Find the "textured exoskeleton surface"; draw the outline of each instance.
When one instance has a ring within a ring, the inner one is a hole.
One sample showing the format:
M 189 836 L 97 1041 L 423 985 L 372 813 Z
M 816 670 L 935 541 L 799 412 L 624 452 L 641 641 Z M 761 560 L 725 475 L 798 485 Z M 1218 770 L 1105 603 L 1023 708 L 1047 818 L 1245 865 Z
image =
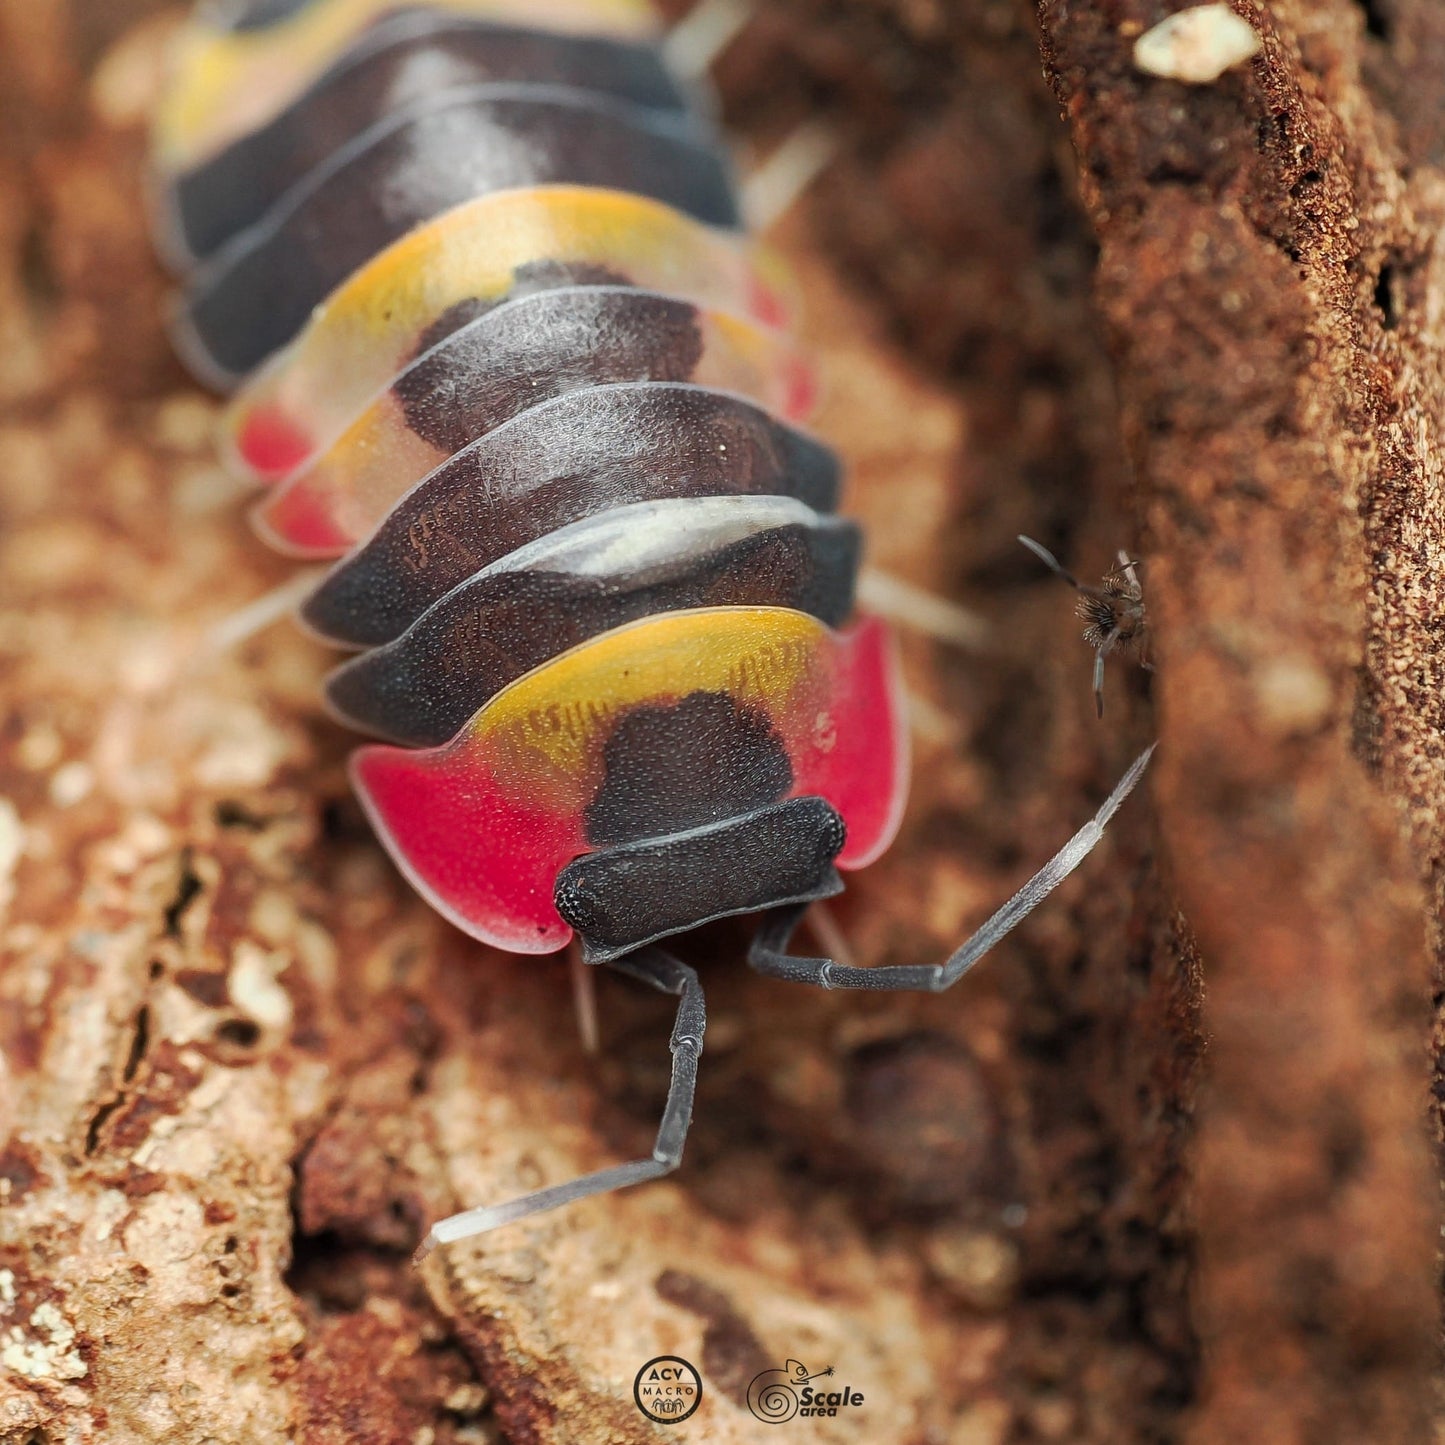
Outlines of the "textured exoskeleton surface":
M 578 391 L 526 411 L 459 452 L 410 491 L 386 516 L 367 543 L 333 569 L 301 610 L 306 622 L 325 637 L 361 645 L 385 643 L 400 635 L 425 609 L 476 571 L 561 526 L 627 503 L 675 497 L 741 494 L 792 496 L 821 512 L 835 508 L 839 483 L 837 460 L 826 447 L 740 398 L 687 385 L 640 383 Z
M 728 915 L 830 897 L 843 888 L 832 862 L 846 842 L 846 824 L 828 802 L 814 795 L 769 802 L 748 810 L 739 798 L 730 799 L 725 815 L 659 835 L 626 842 L 580 855 L 559 872 L 553 898 L 561 917 L 581 935 L 588 963 L 615 959 L 657 939 Z M 660 717 L 690 714 L 692 703 L 713 704 L 727 700 L 718 694 L 697 693 L 673 709 L 658 710 Z
M 565 88 L 486 85 L 449 90 L 411 103 L 365 132 L 313 170 L 255 223 L 221 248 L 194 278 L 184 300 L 186 324 L 196 341 L 226 370 L 244 374 L 293 338 L 316 306 L 362 264 L 415 227 L 471 199 L 514 188 L 561 183 L 617 189 L 657 199 L 714 226 L 733 226 L 737 222 L 726 159 L 686 120 Z
M 667 834 L 757 808 L 759 799 L 820 796 L 842 817 L 848 834 L 837 865 L 861 868 L 886 847 L 898 825 L 906 782 L 906 734 L 895 664 L 885 630 L 871 620 L 842 635 L 794 609 L 723 609 L 666 613 L 611 631 L 534 670 L 492 698 L 445 748 L 414 751 L 379 745 L 360 749 L 353 759 L 353 783 L 393 858 L 434 906 L 471 935 L 520 953 L 544 953 L 563 947 L 572 932 L 556 909 L 552 887 L 571 858 L 618 841 Z
M 791 421 L 807 414 L 814 392 L 811 372 L 781 333 L 735 315 L 704 309 L 681 299 L 617 287 L 585 287 L 538 293 L 492 308 L 429 348 L 307 467 L 264 498 L 255 518 L 268 542 L 301 556 L 337 556 L 365 536 L 414 483 L 464 446 L 526 409 L 563 394 L 599 384 L 649 380 L 687 382 L 744 395 Z M 329 418 L 316 418 L 310 434 L 319 439 L 330 429 Z
M 378 19 L 417 7 L 406 0 L 217 0 L 198 6 L 174 47 L 171 81 L 158 107 L 154 133 L 155 158 L 163 176 L 188 170 L 276 116 Z M 556 31 L 646 40 L 656 36 L 658 23 L 647 0 L 431 0 L 425 2 L 430 10 Z
M 280 476 L 307 458 L 312 445 L 306 419 L 319 414 L 355 417 L 425 347 L 474 317 L 485 305 L 556 287 L 607 283 L 654 290 L 777 325 L 787 317 L 782 275 L 763 250 L 646 197 L 584 187 L 550 186 L 498 193 L 457 207 L 398 240 L 355 272 L 318 306 L 296 339 L 238 392 L 223 431 L 237 443 L 232 461 L 239 470 Z M 184 312 L 176 320 L 177 342 L 191 366 L 223 387 L 239 379 L 190 329 Z
M 344 720 L 400 743 L 432 746 L 446 741 L 496 692 L 532 668 L 601 632 L 665 611 L 732 605 L 793 607 L 836 627 L 850 614 L 860 538 L 854 523 L 820 515 L 788 497 L 725 496 L 637 503 L 605 512 L 558 530 L 486 567 L 435 602 L 396 641 L 362 654 L 331 674 L 327 700 Z
M 183 78 L 159 126 L 160 214 L 181 265 L 198 262 L 173 330 L 191 368 L 219 388 L 240 387 L 223 419 L 223 451 L 238 476 L 276 484 L 253 513 L 266 539 L 299 555 L 337 559 L 301 610 L 309 628 L 360 653 L 327 680 L 334 713 L 389 740 L 356 753 L 352 781 L 396 863 L 442 913 L 475 937 L 522 953 L 553 952 L 578 928 L 594 961 L 728 913 L 823 897 L 841 887 L 835 868 L 866 864 L 892 839 L 905 794 L 906 750 L 897 677 L 885 631 L 871 619 L 847 633 L 861 546 L 856 526 L 831 516 L 841 483 L 834 453 L 794 425 L 810 410 L 814 381 L 786 335 L 788 285 L 766 253 L 737 233 L 738 208 L 719 141 L 641 34 L 632 0 L 559 0 L 524 18 L 518 0 L 465 0 L 408 14 L 388 0 L 236 0 L 228 19 L 193 25 L 182 47 Z
M 595 36 L 570 36 L 427 12 L 405 12 L 383 18 L 298 98 L 262 127 L 233 141 L 224 150 L 170 180 L 161 177 L 164 238 L 177 265 L 193 264 L 260 219 L 290 188 L 369 128 L 414 102 L 461 85 L 503 82 L 569 87 L 664 112 L 683 112 L 685 99 L 653 48 Z

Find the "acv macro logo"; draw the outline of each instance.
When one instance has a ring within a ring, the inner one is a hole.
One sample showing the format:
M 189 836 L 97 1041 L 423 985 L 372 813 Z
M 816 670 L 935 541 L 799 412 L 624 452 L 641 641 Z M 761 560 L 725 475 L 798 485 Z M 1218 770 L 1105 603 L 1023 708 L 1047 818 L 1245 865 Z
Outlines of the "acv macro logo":
M 658 1356 L 644 1364 L 638 1372 L 634 1384 L 634 1398 L 639 1410 L 650 1419 L 663 1424 L 673 1424 L 689 1418 L 699 1407 L 703 1394 L 701 1375 L 690 1362 L 675 1356 Z
M 810 1373 L 801 1362 L 790 1358 L 783 1367 L 762 1371 L 751 1381 L 747 1393 L 748 1408 L 757 1418 L 768 1423 L 783 1423 L 797 1416 L 810 1417 L 837 1416 L 840 1409 L 862 1406 L 865 1396 L 847 1385 L 841 1390 L 817 1389 L 811 1382 L 834 1375 L 834 1366 Z

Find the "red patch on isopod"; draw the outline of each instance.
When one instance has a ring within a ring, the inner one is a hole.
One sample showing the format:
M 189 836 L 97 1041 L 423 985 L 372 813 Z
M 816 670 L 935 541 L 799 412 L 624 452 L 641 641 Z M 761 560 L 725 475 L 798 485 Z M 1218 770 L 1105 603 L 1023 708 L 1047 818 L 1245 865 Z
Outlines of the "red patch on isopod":
M 237 441 L 237 449 L 244 462 L 264 480 L 275 481 L 291 472 L 311 455 L 312 440 L 307 430 L 277 408 L 262 408 L 251 413 L 243 425 Z

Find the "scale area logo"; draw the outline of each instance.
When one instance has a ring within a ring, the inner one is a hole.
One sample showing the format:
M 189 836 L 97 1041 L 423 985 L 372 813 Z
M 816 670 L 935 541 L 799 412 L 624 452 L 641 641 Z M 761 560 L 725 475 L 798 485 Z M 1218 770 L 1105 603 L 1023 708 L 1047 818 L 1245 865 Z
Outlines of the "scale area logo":
M 836 1417 L 841 1409 L 862 1406 L 865 1395 L 847 1386 L 838 1391 L 814 1388 L 811 1382 L 834 1374 L 834 1366 L 810 1373 L 800 1361 L 790 1358 L 783 1367 L 762 1371 L 751 1381 L 747 1393 L 747 1404 L 754 1416 L 767 1423 L 783 1423 L 795 1417 Z

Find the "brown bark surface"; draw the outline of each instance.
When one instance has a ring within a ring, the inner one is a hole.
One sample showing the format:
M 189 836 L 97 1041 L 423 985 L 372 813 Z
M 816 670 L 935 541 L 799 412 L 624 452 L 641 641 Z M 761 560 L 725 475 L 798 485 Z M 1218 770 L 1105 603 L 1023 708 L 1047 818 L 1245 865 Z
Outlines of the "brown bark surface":
M 816 426 L 844 451 L 875 563 L 979 611 L 991 631 L 975 654 L 905 637 L 918 777 L 902 839 L 833 911 L 862 961 L 937 959 L 1085 818 L 1142 743 L 1161 738 L 1154 778 L 1076 877 L 978 972 L 942 999 L 824 996 L 744 976 L 742 926 L 713 927 L 695 941 L 712 1014 L 693 1138 L 674 1179 L 531 1221 L 411 1269 L 407 1256 L 429 1218 L 647 1151 L 666 1079 L 669 1002 L 604 976 L 600 1057 L 579 1045 L 566 963 L 495 956 L 440 924 L 391 872 L 345 788 L 346 736 L 316 702 L 326 657 L 284 621 L 238 638 L 248 607 L 291 575 L 255 541 L 209 446 L 214 409 L 171 360 L 142 208 L 143 121 L 172 12 L 139 0 L 0 0 L 0 1138 L 0 1442 L 570 1442 L 822 1440 L 974 1445 L 1008 1442 L 1412 1442 L 1430 1438 L 1436 1335 L 1437 1170 L 1429 1149 L 1430 990 L 1441 947 L 1441 417 L 1445 415 L 1445 20 L 1432 0 L 1287 0 L 1247 9 L 1264 54 L 1205 88 L 1138 75 L 1131 40 L 1166 12 L 1145 0 L 800 0 L 763 7 L 717 68 L 730 125 L 755 156 L 811 117 L 835 130 L 838 158 L 772 238 L 795 265 L 829 394 Z M 1106 724 L 1096 722 L 1069 598 L 1012 540 L 1023 530 L 1091 576 L 1123 545 L 1144 554 L 1156 673 L 1112 667 Z M 749 1379 L 794 1357 L 867 1398 L 837 1419 L 764 1426 L 741 1403 Z M 708 1399 L 670 1432 L 643 1422 L 630 1397 L 638 1366 L 671 1352 L 700 1366 Z

